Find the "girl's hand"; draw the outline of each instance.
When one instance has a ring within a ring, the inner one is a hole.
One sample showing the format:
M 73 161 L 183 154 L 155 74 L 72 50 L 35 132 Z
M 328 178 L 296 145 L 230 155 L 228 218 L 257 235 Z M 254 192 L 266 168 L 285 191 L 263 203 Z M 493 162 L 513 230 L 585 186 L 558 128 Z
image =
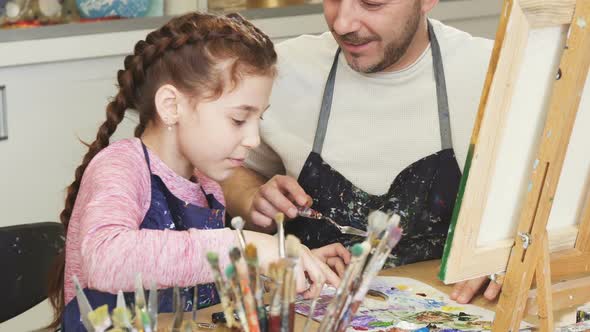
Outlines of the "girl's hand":
M 312 298 L 319 295 L 325 282 L 336 287 L 340 284 L 340 278 L 321 260 L 317 257 L 305 246 L 302 245 L 299 251 L 299 261 L 295 269 L 296 283 L 296 289 L 298 293 L 303 293 L 304 298 Z M 278 239 L 270 235 L 249 231 L 244 231 L 245 239 L 247 243 L 252 243 L 256 245 L 258 249 L 258 258 L 261 271 L 267 271 L 269 264 L 278 260 Z
M 349 251 L 340 243 L 333 243 L 316 249 L 312 249 L 311 252 L 321 261 L 328 265 L 333 271 L 337 273 L 340 278 L 343 276 L 346 267 L 350 262 L 351 255 Z

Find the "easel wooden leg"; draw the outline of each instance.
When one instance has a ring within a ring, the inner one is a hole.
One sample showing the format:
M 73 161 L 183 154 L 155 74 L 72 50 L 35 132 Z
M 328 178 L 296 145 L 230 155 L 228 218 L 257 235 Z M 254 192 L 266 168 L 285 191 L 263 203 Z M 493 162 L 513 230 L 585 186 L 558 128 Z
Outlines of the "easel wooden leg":
M 497 332 L 518 331 L 524 312 L 528 295 L 533 279 L 536 275 L 540 306 L 542 331 L 552 331 L 553 325 L 551 291 L 547 236 L 546 228 L 570 138 L 590 64 L 590 26 L 590 0 L 577 0 L 567 40 L 568 47 L 564 49 L 559 67 L 563 74 L 554 82 L 550 105 L 536 160 L 539 166 L 534 168 L 531 175 L 531 188 L 526 195 L 520 216 L 515 245 L 512 249 L 507 268 L 507 272 L 497 309 L 492 331 Z
M 550 260 L 550 258 L 547 233 L 546 232 L 542 242 L 542 251 L 536 266 L 535 274 L 539 303 L 539 310 L 538 314 L 540 331 L 545 332 L 550 332 L 554 331 L 553 307 L 552 302 Z

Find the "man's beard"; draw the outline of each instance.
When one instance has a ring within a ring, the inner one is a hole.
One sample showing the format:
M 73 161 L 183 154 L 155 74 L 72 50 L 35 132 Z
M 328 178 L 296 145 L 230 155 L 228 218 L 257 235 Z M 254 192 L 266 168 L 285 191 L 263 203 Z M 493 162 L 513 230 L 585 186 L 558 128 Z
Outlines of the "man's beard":
M 363 68 L 355 59 L 361 57 L 353 53 L 350 55 L 354 58 L 349 62 L 349 66 L 355 71 L 365 73 L 374 73 L 382 71 L 395 64 L 403 57 L 410 45 L 418 29 L 421 18 L 419 6 L 414 14 L 407 22 L 404 27 L 400 37 L 386 45 L 383 57 L 381 60 L 374 64 L 369 65 Z M 380 40 L 378 36 L 367 38 L 360 38 L 354 33 L 339 36 L 340 40 L 353 44 L 361 44 L 367 42 Z

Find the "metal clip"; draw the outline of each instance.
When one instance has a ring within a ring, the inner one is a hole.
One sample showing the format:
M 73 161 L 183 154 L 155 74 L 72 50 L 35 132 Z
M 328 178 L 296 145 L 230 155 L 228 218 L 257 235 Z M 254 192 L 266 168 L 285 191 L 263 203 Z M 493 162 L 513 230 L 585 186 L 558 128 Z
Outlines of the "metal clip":
M 503 273 L 494 273 L 490 275 L 489 278 L 491 281 L 499 285 L 502 285 L 504 280 L 505 274 Z
M 522 244 L 523 248 L 526 250 L 530 246 L 532 241 L 531 239 L 531 235 L 528 233 L 519 232 L 517 233 L 523 243 Z

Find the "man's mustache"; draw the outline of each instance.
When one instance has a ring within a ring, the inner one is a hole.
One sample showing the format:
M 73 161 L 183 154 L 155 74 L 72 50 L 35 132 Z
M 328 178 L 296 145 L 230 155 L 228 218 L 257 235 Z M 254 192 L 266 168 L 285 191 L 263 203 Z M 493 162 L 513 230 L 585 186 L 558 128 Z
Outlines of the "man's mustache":
M 339 39 L 344 42 L 350 44 L 355 45 L 359 45 L 374 41 L 378 41 L 379 37 L 378 36 L 374 36 L 364 37 L 360 36 L 356 33 L 352 32 L 354 33 L 350 33 L 343 35 L 341 35 L 337 34 L 338 38 Z

